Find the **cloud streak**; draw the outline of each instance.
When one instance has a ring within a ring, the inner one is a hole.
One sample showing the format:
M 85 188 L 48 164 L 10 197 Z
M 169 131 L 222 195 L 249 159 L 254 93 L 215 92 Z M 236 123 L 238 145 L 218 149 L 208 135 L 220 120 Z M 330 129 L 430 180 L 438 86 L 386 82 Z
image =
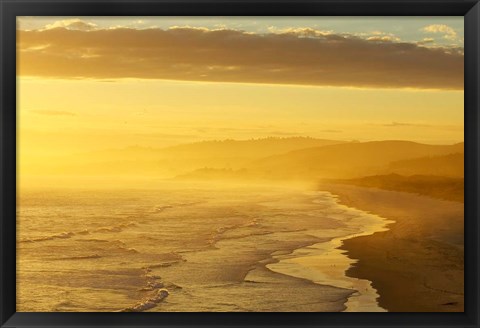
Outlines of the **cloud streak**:
M 463 48 L 427 48 L 414 43 L 401 42 L 394 38 L 365 38 L 349 34 L 338 34 L 308 29 L 300 29 L 260 34 L 227 29 L 217 29 L 213 30 L 187 27 L 178 27 L 166 30 L 121 28 L 113 29 L 72 29 L 59 27 L 41 30 L 18 31 L 18 71 L 20 75 L 59 78 L 80 78 L 111 79 L 126 78 L 182 80 L 195 81 L 256 83 L 385 88 L 463 89 Z
M 427 33 L 439 33 L 444 34 L 444 38 L 446 39 L 453 40 L 457 38 L 457 34 L 455 30 L 447 25 L 441 24 L 434 24 L 426 26 L 422 29 L 422 30 Z
M 97 27 L 97 25 L 93 23 L 86 22 L 82 20 L 78 19 L 67 19 L 63 20 L 57 21 L 51 24 L 47 24 L 43 30 L 47 30 L 57 28 L 64 28 L 70 30 L 81 30 L 86 31 L 95 30 Z

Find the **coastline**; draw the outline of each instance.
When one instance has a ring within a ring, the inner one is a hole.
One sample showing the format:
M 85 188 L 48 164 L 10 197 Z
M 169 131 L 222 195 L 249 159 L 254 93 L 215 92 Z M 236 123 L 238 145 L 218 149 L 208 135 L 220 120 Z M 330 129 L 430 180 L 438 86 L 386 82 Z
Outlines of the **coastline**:
M 357 260 L 349 257 L 341 247 L 346 240 L 363 236 L 368 236 L 375 233 L 388 230 L 387 226 L 394 222 L 393 221 L 341 204 L 335 194 L 325 191 L 321 201 L 317 202 L 334 204 L 335 208 L 340 209 L 339 215 L 343 217 L 344 227 L 335 229 L 335 231 L 325 230 L 310 230 L 310 234 L 324 241 L 297 249 L 290 253 L 274 256 L 276 261 L 267 266 L 269 270 L 286 275 L 304 279 L 320 285 L 327 285 L 352 291 L 351 295 L 345 300 L 345 312 L 383 312 L 388 311 L 378 304 L 377 300 L 379 296 L 377 291 L 372 285 L 370 280 L 346 275 L 347 270 L 352 267 Z
M 20 273 L 19 295 L 31 294 L 32 286 L 36 286 L 34 300 L 45 300 L 33 311 L 92 311 L 91 301 L 102 292 L 109 301 L 102 304 L 102 310 L 191 311 L 293 311 L 297 312 L 378 311 L 461 311 L 463 307 L 463 204 L 439 200 L 412 194 L 351 186 L 330 184 L 322 186 L 320 191 L 259 189 L 253 196 L 251 190 L 223 192 L 222 199 L 196 189 L 187 204 L 183 193 L 142 191 L 117 195 L 124 206 L 117 216 L 105 216 L 98 222 L 99 215 L 118 212 L 118 205 L 114 204 L 103 213 L 98 213 L 97 203 L 81 205 L 85 218 L 91 218 L 84 226 L 52 225 L 58 229 L 49 236 L 37 234 L 34 226 L 23 237 L 34 241 L 20 243 L 22 254 L 32 254 L 29 259 L 24 256 Z M 46 205 L 77 203 L 85 193 L 67 195 L 71 201 L 65 203 L 63 192 L 53 196 Z M 42 276 L 31 270 L 32 266 L 51 273 L 51 278 L 45 284 Z M 48 297 L 54 293 L 77 293 L 80 297 L 69 296 L 68 302 L 58 297 Z M 187 231 L 191 234 L 169 240 L 172 231 Z M 144 202 L 134 212 L 131 207 L 141 195 Z M 70 216 L 79 209 L 67 206 L 61 209 Z M 67 251 L 60 257 L 51 255 L 59 246 Z M 61 217 L 47 211 L 48 217 L 61 223 Z M 102 281 L 86 279 L 92 275 L 103 276 Z M 23 301 L 20 306 L 31 311 L 33 306 Z M 129 224 L 118 224 L 119 220 L 128 220 Z M 111 293 L 121 285 L 122 292 Z M 138 234 L 150 231 L 142 239 Z M 22 227 L 31 222 L 24 219 Z M 103 199 L 111 199 L 108 192 Z M 158 240 L 168 241 L 159 245 Z
M 326 190 L 337 196 L 341 204 L 381 216 L 396 222 L 388 226 L 388 230 L 365 236 L 360 236 L 344 240 L 341 249 L 347 252 L 348 257 L 358 260 L 346 272 L 346 276 L 370 280 L 379 294 L 378 305 L 392 312 L 464 312 L 464 285 L 463 224 L 464 216 L 463 203 L 441 200 L 410 193 L 328 183 L 320 185 L 320 190 Z

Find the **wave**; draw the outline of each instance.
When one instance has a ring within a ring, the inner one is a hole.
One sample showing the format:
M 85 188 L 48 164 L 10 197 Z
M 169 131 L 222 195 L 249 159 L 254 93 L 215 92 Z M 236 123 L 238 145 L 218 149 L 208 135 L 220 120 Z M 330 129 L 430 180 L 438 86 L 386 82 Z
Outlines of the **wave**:
M 78 256 L 66 257 L 53 259 L 56 260 L 79 260 L 92 259 L 101 258 L 102 256 L 98 254 L 92 254 L 90 255 Z
M 177 203 L 170 205 L 158 206 L 154 208 L 154 212 L 159 213 L 160 213 L 168 209 L 174 208 L 177 207 L 183 207 L 192 206 L 203 203 L 204 202 L 189 202 L 187 203 Z
M 345 301 L 345 312 L 381 312 L 386 311 L 377 303 L 378 295 L 377 291 L 371 284 L 371 280 L 352 278 L 346 275 L 347 271 L 354 266 L 357 260 L 350 258 L 347 252 L 341 248 L 345 240 L 361 236 L 366 236 L 382 231 L 388 230 L 387 225 L 394 222 L 379 216 L 340 204 L 338 199 L 335 195 L 328 193 L 323 193 L 323 199 L 313 201 L 316 205 L 320 201 L 325 204 L 329 203 L 334 206 L 328 206 L 324 217 L 340 220 L 346 225 L 342 233 L 311 245 L 298 248 L 288 254 L 277 254 L 273 257 L 276 261 L 267 265 L 268 270 L 290 276 L 307 280 L 317 284 L 328 285 L 353 291 Z
M 137 226 L 137 223 L 133 222 L 128 222 L 130 223 L 115 225 L 117 226 L 105 227 L 101 227 L 93 230 L 85 229 L 80 231 L 72 232 L 73 231 L 68 232 L 64 232 L 48 236 L 33 238 L 26 238 L 19 241 L 21 243 L 26 243 L 39 242 L 48 241 L 56 239 L 66 239 L 74 237 L 76 235 L 87 235 L 95 232 L 99 233 L 120 232 L 127 228 Z
M 76 234 L 73 232 L 63 232 L 61 233 L 43 237 L 33 238 L 28 238 L 21 240 L 20 239 L 20 243 L 25 243 L 36 242 L 47 241 L 57 239 L 66 239 L 70 238 Z
M 169 205 L 164 206 L 156 207 L 154 211 L 157 213 L 159 213 L 171 208 L 173 208 L 173 206 Z
M 145 297 L 141 300 L 132 306 L 118 311 L 119 312 L 141 312 L 152 308 L 165 299 L 169 295 L 169 291 L 165 287 L 164 283 L 161 281 L 159 276 L 151 274 L 152 268 L 157 266 L 148 266 L 143 268 L 144 272 L 144 276 L 146 279 L 146 286 L 138 290 L 141 291 L 151 291 L 152 293 Z
M 168 290 L 161 288 L 163 289 L 156 290 L 153 294 L 148 297 L 143 299 L 131 307 L 126 308 L 119 311 L 120 312 L 141 312 L 152 308 L 165 299 L 169 294 Z
M 93 230 L 93 232 L 120 232 L 129 227 L 137 226 L 137 223 L 133 222 L 130 222 L 126 224 L 120 224 L 115 226 L 109 227 L 103 227 Z

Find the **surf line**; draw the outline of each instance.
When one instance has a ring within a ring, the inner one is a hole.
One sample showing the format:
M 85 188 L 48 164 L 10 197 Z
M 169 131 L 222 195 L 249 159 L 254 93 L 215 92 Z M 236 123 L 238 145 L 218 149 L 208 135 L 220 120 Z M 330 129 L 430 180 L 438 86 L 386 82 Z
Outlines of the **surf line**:
M 313 202 L 331 205 L 329 209 L 336 211 L 341 210 L 345 215 L 345 219 L 341 221 L 346 227 L 309 231 L 310 234 L 325 241 L 297 249 L 288 254 L 275 255 L 273 256 L 277 261 L 268 265 L 267 268 L 273 271 L 295 277 L 309 280 L 315 283 L 353 290 L 357 291 L 347 298 L 345 312 L 385 312 L 386 310 L 378 305 L 377 300 L 379 296 L 376 289 L 372 286 L 369 280 L 350 277 L 346 275 L 347 270 L 359 260 L 349 258 L 346 250 L 339 249 L 343 244 L 344 240 L 373 234 L 379 232 L 388 230 L 387 226 L 395 221 L 363 211 L 339 203 L 337 196 L 325 191 L 318 193 L 321 197 Z M 328 218 L 328 209 L 325 214 Z

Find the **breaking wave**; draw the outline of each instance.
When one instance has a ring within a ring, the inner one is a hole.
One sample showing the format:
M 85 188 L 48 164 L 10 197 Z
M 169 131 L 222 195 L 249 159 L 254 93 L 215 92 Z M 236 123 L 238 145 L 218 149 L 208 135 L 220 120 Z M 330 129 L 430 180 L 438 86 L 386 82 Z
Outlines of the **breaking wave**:
M 53 240 L 58 239 L 66 239 L 74 237 L 76 235 L 87 235 L 93 233 L 101 233 L 120 232 L 127 228 L 137 226 L 137 223 L 133 222 L 128 222 L 130 223 L 116 225 L 111 227 L 101 227 L 93 230 L 85 229 L 80 231 L 72 232 L 64 232 L 48 236 L 33 238 L 26 238 L 19 241 L 21 243 L 25 243 L 40 242 Z
M 143 299 L 131 307 L 126 308 L 119 311 L 120 312 L 141 312 L 152 308 L 165 299 L 169 294 L 168 290 L 163 288 L 156 290 L 153 294 L 148 297 Z

